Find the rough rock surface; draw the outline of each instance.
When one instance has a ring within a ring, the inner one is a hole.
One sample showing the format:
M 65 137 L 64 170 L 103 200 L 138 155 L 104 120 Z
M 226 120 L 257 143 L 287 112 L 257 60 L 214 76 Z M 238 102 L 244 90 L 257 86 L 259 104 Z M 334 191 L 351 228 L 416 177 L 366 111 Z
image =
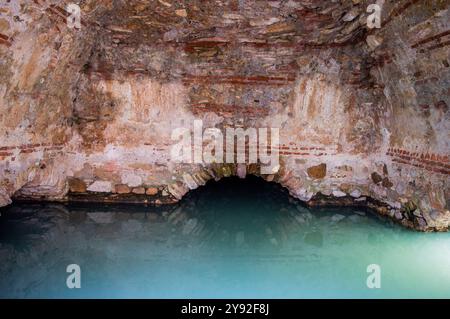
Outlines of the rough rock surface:
M 10 204 L 10 197 L 59 200 L 88 196 L 102 200 L 114 198 L 152 202 L 156 204 L 174 202 L 208 180 L 232 175 L 259 174 L 255 166 L 180 164 L 170 163 L 171 134 L 174 129 L 200 118 L 210 127 L 280 127 L 281 168 L 276 174 L 262 176 L 288 188 L 293 196 L 308 201 L 321 194 L 330 198 L 336 193 L 341 200 L 356 199 L 407 226 L 421 230 L 445 230 L 449 222 L 450 130 L 449 111 L 450 95 L 449 2 L 440 0 L 384 1 L 381 29 L 368 29 L 366 8 L 375 1 L 282 0 L 276 1 L 225 0 L 211 1 L 130 1 L 94 0 L 80 1 L 82 24 L 79 30 L 68 27 L 67 0 L 21 0 L 2 2 L 0 8 L 0 206 Z M 315 168 L 326 164 L 326 174 Z

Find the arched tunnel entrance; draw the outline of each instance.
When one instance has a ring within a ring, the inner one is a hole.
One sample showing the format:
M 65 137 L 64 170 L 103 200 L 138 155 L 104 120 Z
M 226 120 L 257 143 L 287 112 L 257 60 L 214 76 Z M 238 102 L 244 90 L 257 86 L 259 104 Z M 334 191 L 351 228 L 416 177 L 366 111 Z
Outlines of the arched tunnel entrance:
M 260 177 L 248 174 L 245 179 L 234 176 L 222 178 L 218 181 L 210 180 L 203 186 L 186 194 L 173 212 L 174 215 L 181 214 L 191 218 L 183 232 L 187 233 L 192 232 L 194 233 L 200 229 L 208 229 L 212 238 L 223 242 L 232 249 L 238 250 L 243 247 L 254 248 L 263 246 L 268 247 L 281 247 L 284 243 L 289 242 L 294 233 L 297 241 L 317 247 L 323 247 L 325 233 L 329 227 L 334 228 L 340 223 L 350 225 L 354 223 L 385 223 L 374 216 L 364 208 L 332 207 L 311 208 L 301 201 L 291 196 L 288 190 L 275 182 L 269 182 Z
M 302 238 L 296 238 L 300 242 L 317 247 L 323 247 L 325 228 L 342 222 L 347 223 L 362 222 L 366 220 L 375 221 L 363 209 L 337 208 L 310 208 L 303 202 L 290 196 L 289 191 L 276 182 L 268 182 L 262 178 L 253 175 L 249 175 L 244 179 L 237 177 L 226 177 L 218 181 L 210 180 L 206 185 L 188 193 L 181 201 L 175 211 L 195 217 L 184 232 L 195 232 L 198 227 L 198 223 L 204 223 L 199 227 L 208 229 L 212 240 L 221 242 L 231 249 L 237 251 L 245 247 L 249 249 L 261 247 L 271 248 L 280 247 L 289 242 L 294 233 Z

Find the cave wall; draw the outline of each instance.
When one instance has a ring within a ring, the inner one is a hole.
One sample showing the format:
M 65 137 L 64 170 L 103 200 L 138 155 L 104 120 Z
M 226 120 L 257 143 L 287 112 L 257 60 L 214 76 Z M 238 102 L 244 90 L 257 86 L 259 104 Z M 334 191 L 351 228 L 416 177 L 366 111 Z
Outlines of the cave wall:
M 79 97 L 74 108 L 78 123 L 76 127 L 79 138 L 76 161 L 77 165 L 70 181 L 74 192 L 137 193 L 164 194 L 163 198 L 155 197 L 149 201 L 163 202 L 180 199 L 184 193 L 216 175 L 237 174 L 237 166 L 214 168 L 196 165 L 168 163 L 173 142 L 170 137 L 173 130 L 184 125 L 191 126 L 194 119 L 202 119 L 205 127 L 217 127 L 223 130 L 227 127 L 280 127 L 283 170 L 296 177 L 283 183 L 298 197 L 306 201 L 319 191 L 340 194 L 339 185 L 344 183 L 347 191 L 355 184 L 365 185 L 372 167 L 370 156 L 381 147 L 383 138 L 379 128 L 383 107 L 367 89 L 369 73 L 363 45 L 344 42 L 355 28 L 340 28 L 334 37 L 313 43 L 292 38 L 292 26 L 282 24 L 278 27 L 273 18 L 267 18 L 256 27 L 255 39 L 243 38 L 238 29 L 211 31 L 201 37 L 186 38 L 174 43 L 174 37 L 183 37 L 172 30 L 160 35 L 163 41 L 149 46 L 128 35 L 133 26 L 108 26 L 99 43 L 79 86 Z M 327 172 L 308 175 L 307 168 L 327 164 Z M 311 15 L 311 24 L 329 22 L 325 14 L 321 21 Z M 270 32 L 270 40 L 265 39 Z
M 67 28 L 64 4 L 60 1 L 47 2 L 43 1 L 8 1 L 0 3 L 0 103 L 1 107 L 0 120 L 0 206 L 11 202 L 10 197 L 20 190 L 27 195 L 52 199 L 63 198 L 68 190 L 63 162 L 64 148 L 71 135 L 72 102 L 76 96 L 75 85 L 79 78 L 80 64 L 89 57 L 92 33 L 77 31 Z
M 167 2 L 82 1 L 83 27 L 79 30 L 67 29 L 65 9 L 66 1 L 38 1 L 6 3 L 0 9 L 0 58 L 5 67 L 1 71 L 1 105 L 7 111 L 0 114 L 2 150 L 0 156 L 2 205 L 9 203 L 9 196 L 24 199 L 134 201 L 159 204 L 176 202 L 186 193 L 209 180 L 231 175 L 260 174 L 258 165 L 211 165 L 174 163 L 170 161 L 171 135 L 175 128 L 192 125 L 194 119 L 202 119 L 205 127 L 241 127 L 246 128 L 275 127 L 280 129 L 280 170 L 263 178 L 281 183 L 297 198 L 311 203 L 319 193 L 332 198 L 349 198 L 366 205 L 369 197 L 384 203 L 379 212 L 409 227 L 420 229 L 446 229 L 449 219 L 449 122 L 448 101 L 449 64 L 448 55 L 449 4 L 445 1 L 385 1 L 382 29 L 368 29 L 366 25 L 368 1 L 271 1 L 267 4 L 255 1 Z
M 393 176 L 394 184 L 392 188 L 403 202 L 408 198 L 417 205 L 429 221 L 439 215 L 438 211 L 449 212 L 449 155 L 450 127 L 448 106 L 450 102 L 449 95 L 450 70 L 449 65 L 449 22 L 450 14 L 448 1 L 411 1 L 400 7 L 389 8 L 393 18 L 385 21 L 382 28 L 372 35 L 382 44 L 371 54 L 380 57 L 384 62 L 371 70 L 373 76 L 382 88 L 387 108 L 385 129 L 388 135 L 388 148 L 385 154 L 388 158 L 389 170 Z

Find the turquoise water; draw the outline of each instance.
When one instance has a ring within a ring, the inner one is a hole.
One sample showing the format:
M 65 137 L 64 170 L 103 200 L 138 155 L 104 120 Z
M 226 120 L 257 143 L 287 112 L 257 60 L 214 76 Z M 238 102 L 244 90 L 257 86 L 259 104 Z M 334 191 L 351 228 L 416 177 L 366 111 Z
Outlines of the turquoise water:
M 245 180 L 227 179 L 192 192 L 178 206 L 157 208 L 138 206 L 97 206 L 91 205 L 17 204 L 3 211 L 0 220 L 0 297 L 7 298 L 284 298 L 417 298 L 450 297 L 450 233 L 426 234 L 413 232 L 379 219 L 364 211 L 355 209 L 307 209 L 291 198 L 277 185 L 250 178 Z M 70 264 L 79 264 L 81 271 L 81 289 L 69 289 L 66 285 L 67 274 L 66 267 Z M 367 267 L 372 264 L 380 265 L 381 272 L 381 289 L 367 288 Z

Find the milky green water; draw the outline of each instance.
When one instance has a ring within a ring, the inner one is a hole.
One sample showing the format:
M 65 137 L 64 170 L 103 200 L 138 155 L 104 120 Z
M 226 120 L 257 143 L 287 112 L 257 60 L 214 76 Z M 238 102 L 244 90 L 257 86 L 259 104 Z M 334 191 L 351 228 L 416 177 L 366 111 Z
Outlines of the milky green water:
M 193 192 L 178 206 L 158 209 L 140 206 L 115 206 L 28 204 L 16 205 L 2 211 L 0 221 L 0 297 L 7 298 L 275 298 L 450 298 L 450 233 L 426 234 L 413 232 L 379 219 L 361 210 L 349 209 L 306 209 L 276 185 L 250 178 L 246 180 L 228 179 Z M 69 289 L 66 284 L 68 264 L 79 264 L 81 271 L 81 289 Z M 367 266 L 377 263 L 381 270 L 381 289 L 369 289 L 367 285 Z

